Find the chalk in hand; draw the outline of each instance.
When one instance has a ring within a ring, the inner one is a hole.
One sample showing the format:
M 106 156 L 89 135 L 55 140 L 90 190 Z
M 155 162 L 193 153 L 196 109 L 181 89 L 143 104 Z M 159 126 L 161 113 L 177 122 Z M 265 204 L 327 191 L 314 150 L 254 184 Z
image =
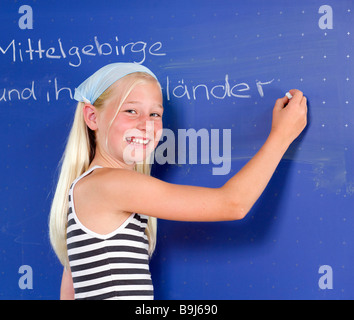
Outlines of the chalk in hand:
M 286 95 L 287 96 L 289 100 L 293 97 L 290 93 L 291 92 L 287 92 Z

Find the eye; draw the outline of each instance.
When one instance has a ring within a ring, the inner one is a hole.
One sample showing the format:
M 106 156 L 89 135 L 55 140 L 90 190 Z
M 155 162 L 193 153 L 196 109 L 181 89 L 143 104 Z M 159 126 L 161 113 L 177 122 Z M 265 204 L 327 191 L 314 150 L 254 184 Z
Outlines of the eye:
M 132 109 L 128 109 L 123 112 L 125 112 L 131 114 L 136 114 L 138 113 L 134 110 Z
M 158 113 L 151 113 L 150 116 L 153 117 L 160 117 L 162 116 Z

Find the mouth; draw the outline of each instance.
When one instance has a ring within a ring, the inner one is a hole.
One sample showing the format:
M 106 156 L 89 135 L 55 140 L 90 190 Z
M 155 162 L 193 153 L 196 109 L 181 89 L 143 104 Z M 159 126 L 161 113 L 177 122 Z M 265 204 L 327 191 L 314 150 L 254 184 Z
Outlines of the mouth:
M 131 136 L 133 137 L 126 137 L 125 139 L 128 143 L 129 144 L 137 146 L 146 146 L 151 140 L 147 138 L 137 137 Z

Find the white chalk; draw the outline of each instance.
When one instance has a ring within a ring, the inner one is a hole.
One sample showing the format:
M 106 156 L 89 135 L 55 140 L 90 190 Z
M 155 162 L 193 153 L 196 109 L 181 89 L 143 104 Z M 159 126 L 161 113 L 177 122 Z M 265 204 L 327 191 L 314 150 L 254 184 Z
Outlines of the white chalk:
M 293 96 L 289 93 L 291 92 L 287 92 L 286 95 L 290 100 Z

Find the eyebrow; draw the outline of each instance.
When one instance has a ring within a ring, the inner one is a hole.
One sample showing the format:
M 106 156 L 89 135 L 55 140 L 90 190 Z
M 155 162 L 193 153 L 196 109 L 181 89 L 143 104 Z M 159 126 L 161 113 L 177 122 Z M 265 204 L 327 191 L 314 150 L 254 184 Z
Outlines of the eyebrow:
M 140 101 L 136 101 L 132 100 L 133 101 L 129 101 L 123 102 L 126 104 L 141 104 L 141 103 Z M 164 109 L 164 108 L 161 104 L 158 104 L 154 105 L 154 107 L 158 107 L 162 109 Z

